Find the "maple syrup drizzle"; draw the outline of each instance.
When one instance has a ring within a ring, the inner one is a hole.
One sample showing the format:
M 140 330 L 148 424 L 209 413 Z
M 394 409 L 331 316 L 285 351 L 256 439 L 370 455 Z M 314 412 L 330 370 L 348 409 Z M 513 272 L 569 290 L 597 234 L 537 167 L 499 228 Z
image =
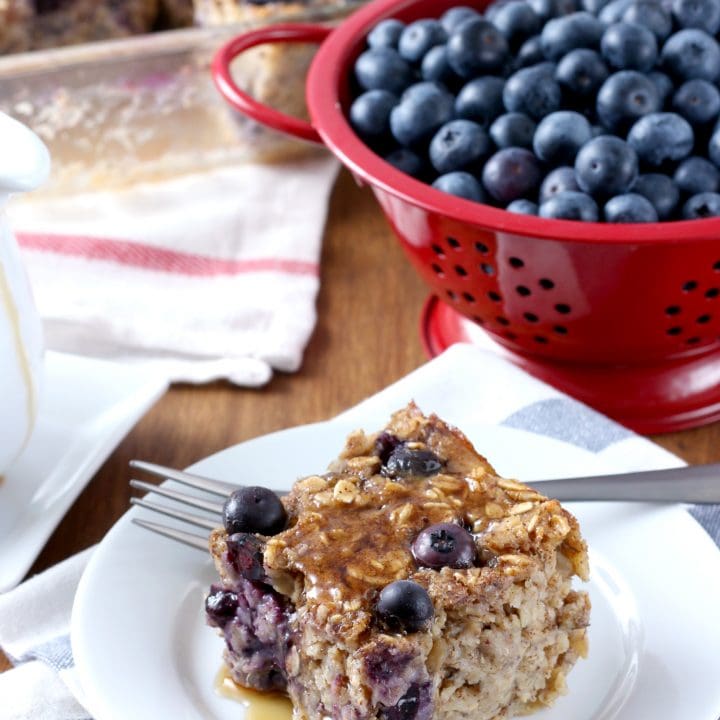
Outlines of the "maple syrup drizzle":
M 230 676 L 227 667 L 223 666 L 216 676 L 215 683 L 215 689 L 221 696 L 238 702 L 246 707 L 246 720 L 291 720 L 292 714 L 292 704 L 287 696 L 279 693 L 265 693 L 242 687 L 235 682 Z

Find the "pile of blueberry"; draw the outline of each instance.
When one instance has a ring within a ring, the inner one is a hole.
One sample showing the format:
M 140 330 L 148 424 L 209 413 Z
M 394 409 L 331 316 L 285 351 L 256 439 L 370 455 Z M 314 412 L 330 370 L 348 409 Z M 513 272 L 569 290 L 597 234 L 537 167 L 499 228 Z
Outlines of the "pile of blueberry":
M 716 39 L 720 26 L 720 0 L 498 0 L 483 13 L 464 5 L 451 8 L 438 19 L 423 19 L 407 24 L 395 19 L 382 20 L 367 36 L 367 48 L 355 62 L 356 96 L 350 108 L 350 122 L 364 141 L 395 167 L 448 193 L 518 213 L 584 221 L 647 222 L 720 216 L 720 46 Z

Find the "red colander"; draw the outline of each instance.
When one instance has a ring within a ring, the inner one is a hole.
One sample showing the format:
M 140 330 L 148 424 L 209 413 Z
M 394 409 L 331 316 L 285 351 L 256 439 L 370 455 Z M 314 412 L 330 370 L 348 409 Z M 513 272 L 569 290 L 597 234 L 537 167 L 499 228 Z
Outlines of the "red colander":
M 422 313 L 421 332 L 426 349 L 433 355 L 454 342 L 491 337 L 512 360 L 535 375 L 640 432 L 659 432 L 682 429 L 720 419 L 720 219 L 631 225 L 618 225 L 551 220 L 513 214 L 445 194 L 396 170 L 365 146 L 347 122 L 352 68 L 370 29 L 383 18 L 396 17 L 406 22 L 425 17 L 437 17 L 456 3 L 451 0 L 374 0 L 334 29 L 315 25 L 273 25 L 234 38 L 217 52 L 212 71 L 220 92 L 232 106 L 261 123 L 303 139 L 324 143 L 358 178 L 370 186 L 411 262 L 433 292 Z M 245 50 L 266 42 L 322 42 L 308 74 L 306 92 L 311 123 L 292 118 L 256 102 L 234 84 L 229 67 L 233 58 Z M 469 2 L 480 10 L 487 2 Z

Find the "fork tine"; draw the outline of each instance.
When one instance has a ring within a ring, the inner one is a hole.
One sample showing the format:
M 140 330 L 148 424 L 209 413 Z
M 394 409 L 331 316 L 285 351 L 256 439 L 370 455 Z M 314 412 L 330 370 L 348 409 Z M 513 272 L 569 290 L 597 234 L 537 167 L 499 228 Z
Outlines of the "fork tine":
M 208 552 L 208 539 L 205 537 L 189 533 L 162 525 L 137 518 L 133 518 L 132 522 L 141 527 L 168 538 L 202 551 Z
M 223 505 L 206 500 L 164 487 L 155 485 L 141 481 L 131 479 L 129 484 L 134 488 L 157 494 L 177 501 L 181 503 L 219 515 L 223 513 Z
M 221 496 L 227 496 L 240 486 L 229 483 L 177 470 L 152 463 L 136 460 L 132 460 L 128 463 L 131 467 L 136 468 L 158 477 L 172 479 L 188 486 L 204 490 L 213 494 Z
M 134 497 L 129 500 L 131 504 L 140 506 L 158 513 L 210 530 L 212 530 L 218 527 L 218 522 L 189 513 L 173 509 L 169 507 L 153 503 L 144 499 Z

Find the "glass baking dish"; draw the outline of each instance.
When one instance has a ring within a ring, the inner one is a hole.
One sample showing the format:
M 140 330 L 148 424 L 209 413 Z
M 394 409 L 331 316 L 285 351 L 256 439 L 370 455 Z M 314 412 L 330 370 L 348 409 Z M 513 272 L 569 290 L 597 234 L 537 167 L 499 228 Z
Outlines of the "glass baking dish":
M 0 57 L 0 109 L 28 125 L 47 143 L 54 163 L 51 178 L 42 193 L 55 195 L 111 189 L 249 161 L 270 162 L 319 151 L 315 146 L 287 137 L 263 127 L 229 108 L 213 85 L 208 66 L 216 49 L 231 36 L 264 24 L 288 21 L 337 22 L 360 4 L 356 2 L 339 6 L 280 12 L 259 21 L 220 27 L 166 31 L 131 38 Z M 285 112 L 304 114 L 304 75 L 316 48 L 312 46 L 272 46 L 258 47 L 239 59 L 232 69 L 240 86 Z

